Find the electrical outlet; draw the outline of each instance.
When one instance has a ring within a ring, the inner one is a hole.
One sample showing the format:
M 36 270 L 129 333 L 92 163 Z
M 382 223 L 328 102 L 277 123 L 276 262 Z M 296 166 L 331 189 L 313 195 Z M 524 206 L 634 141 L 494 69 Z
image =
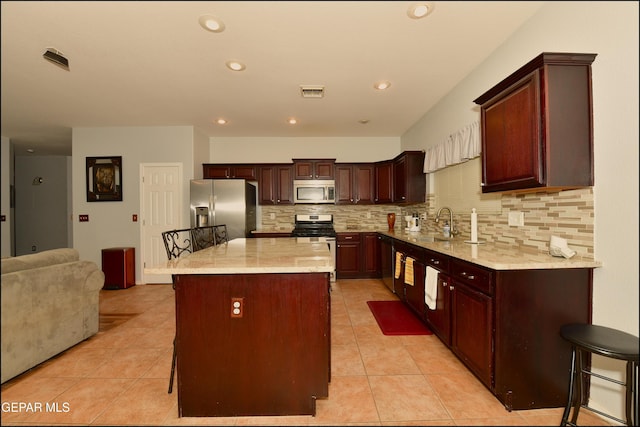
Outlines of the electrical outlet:
M 366 219 L 371 219 L 371 212 L 366 212 Z
M 511 226 L 524 226 L 524 212 L 513 211 L 508 213 L 508 225 Z
M 243 317 L 244 305 L 244 298 L 242 297 L 232 297 L 231 300 L 231 318 L 241 318 Z
M 138 220 L 138 216 L 137 214 L 133 214 L 132 216 L 132 220 L 133 222 L 137 222 Z
M 88 222 L 89 220 L 89 215 L 85 214 L 80 214 L 79 217 L 79 222 Z
M 276 216 L 275 213 L 270 213 L 269 216 L 270 219 L 273 220 L 277 217 Z

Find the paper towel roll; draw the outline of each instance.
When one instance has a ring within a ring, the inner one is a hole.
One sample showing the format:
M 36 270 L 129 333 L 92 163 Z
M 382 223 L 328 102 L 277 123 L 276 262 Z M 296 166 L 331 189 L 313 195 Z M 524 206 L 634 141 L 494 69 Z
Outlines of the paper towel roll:
M 471 218 L 471 237 L 470 241 L 474 243 L 478 241 L 477 219 L 477 215 L 476 210 L 475 208 L 472 209 Z

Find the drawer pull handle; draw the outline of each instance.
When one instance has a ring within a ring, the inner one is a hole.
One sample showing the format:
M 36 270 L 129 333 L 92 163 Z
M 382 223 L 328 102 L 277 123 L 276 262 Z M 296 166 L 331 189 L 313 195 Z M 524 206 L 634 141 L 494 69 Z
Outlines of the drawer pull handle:
M 476 276 L 472 275 L 467 274 L 469 273 L 463 272 L 462 271 L 461 276 L 468 278 L 469 280 L 473 280 L 476 278 L 474 277 Z
M 431 259 L 430 261 L 435 265 L 439 265 L 440 263 L 440 261 L 439 260 Z
M 454 286 L 450 286 L 450 290 L 453 291 L 455 289 Z

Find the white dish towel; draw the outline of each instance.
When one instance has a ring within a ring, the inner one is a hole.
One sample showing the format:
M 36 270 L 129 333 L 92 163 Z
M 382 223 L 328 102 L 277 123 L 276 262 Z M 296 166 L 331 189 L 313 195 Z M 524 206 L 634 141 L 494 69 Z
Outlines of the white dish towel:
M 432 267 L 426 266 L 425 283 L 425 302 L 428 308 L 432 310 L 436 310 L 437 292 L 437 287 L 438 271 Z

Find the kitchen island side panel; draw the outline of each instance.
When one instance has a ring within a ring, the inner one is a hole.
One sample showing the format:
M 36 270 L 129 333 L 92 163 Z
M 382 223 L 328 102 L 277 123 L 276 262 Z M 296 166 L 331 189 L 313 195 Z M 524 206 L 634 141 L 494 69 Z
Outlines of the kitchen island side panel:
M 497 271 L 496 291 L 495 372 L 495 394 L 508 410 L 561 407 L 566 404 L 568 392 L 571 351 L 569 343 L 562 339 L 559 333 L 561 326 L 570 323 L 592 323 L 592 279 L 593 269 L 580 268 L 576 269 L 527 270 Z
M 330 322 L 329 273 L 303 273 L 275 274 L 179 275 L 175 276 L 176 292 L 176 332 L 178 401 L 180 416 L 303 415 L 315 415 L 315 399 L 328 397 L 328 383 L 330 379 Z M 240 315 L 233 315 L 232 300 L 241 299 Z

